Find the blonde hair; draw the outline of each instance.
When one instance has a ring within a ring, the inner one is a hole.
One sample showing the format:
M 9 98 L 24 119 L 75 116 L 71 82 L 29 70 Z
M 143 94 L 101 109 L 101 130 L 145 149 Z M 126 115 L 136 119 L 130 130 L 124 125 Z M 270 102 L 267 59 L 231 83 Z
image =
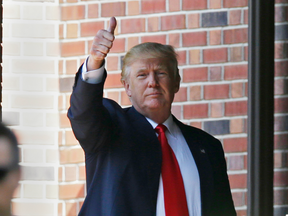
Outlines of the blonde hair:
M 121 82 L 128 79 L 126 78 L 130 75 L 130 70 L 129 66 L 138 59 L 149 58 L 162 58 L 167 59 L 167 68 L 173 73 L 174 77 L 175 80 L 179 79 L 180 81 L 180 77 L 178 67 L 177 55 L 174 49 L 171 45 L 165 45 L 158 43 L 150 42 L 146 42 L 148 43 L 143 43 L 135 46 L 130 49 L 126 54 L 123 59 L 123 63 L 121 75 Z

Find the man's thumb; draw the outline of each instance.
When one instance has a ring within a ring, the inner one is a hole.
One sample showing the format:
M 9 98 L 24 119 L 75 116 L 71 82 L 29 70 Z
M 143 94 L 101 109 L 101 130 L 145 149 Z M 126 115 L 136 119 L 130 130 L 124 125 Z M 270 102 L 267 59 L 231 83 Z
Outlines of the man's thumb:
M 109 32 L 113 34 L 114 34 L 114 31 L 116 27 L 117 23 L 117 22 L 115 17 L 111 17 L 110 19 L 109 26 L 107 30 Z

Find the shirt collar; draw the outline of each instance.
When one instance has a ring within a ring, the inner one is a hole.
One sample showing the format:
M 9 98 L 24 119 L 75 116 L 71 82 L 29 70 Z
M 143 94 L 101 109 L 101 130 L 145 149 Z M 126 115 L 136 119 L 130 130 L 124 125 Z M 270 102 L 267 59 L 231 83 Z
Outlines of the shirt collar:
M 176 136 L 174 135 L 175 133 L 175 123 L 174 123 L 172 115 L 170 115 L 167 120 L 163 123 L 162 124 L 166 126 L 168 131 L 171 135 Z M 159 124 L 150 119 L 146 117 L 147 121 L 150 123 L 154 130 L 157 126 Z

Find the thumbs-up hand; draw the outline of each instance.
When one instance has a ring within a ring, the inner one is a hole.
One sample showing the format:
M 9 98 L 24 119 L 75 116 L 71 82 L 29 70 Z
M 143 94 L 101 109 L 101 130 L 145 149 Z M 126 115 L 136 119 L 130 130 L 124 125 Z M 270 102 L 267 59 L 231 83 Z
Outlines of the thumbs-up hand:
M 93 40 L 92 46 L 90 50 L 90 55 L 88 60 L 87 67 L 88 71 L 94 70 L 100 68 L 105 58 L 110 51 L 111 47 L 112 49 L 114 39 L 115 39 L 114 35 L 114 31 L 117 25 L 117 21 L 116 21 L 115 17 L 111 17 L 110 20 L 109 26 L 107 30 L 99 30 Z

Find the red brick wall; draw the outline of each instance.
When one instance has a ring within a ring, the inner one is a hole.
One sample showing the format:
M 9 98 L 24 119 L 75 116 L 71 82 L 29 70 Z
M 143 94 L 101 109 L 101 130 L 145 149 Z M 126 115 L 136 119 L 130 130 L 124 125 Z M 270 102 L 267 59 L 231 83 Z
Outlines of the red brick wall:
M 105 96 L 113 99 L 123 106 L 129 105 L 130 103 L 120 82 L 121 59 L 131 47 L 141 42 L 152 41 L 173 45 L 179 55 L 179 68 L 182 79 L 180 91 L 176 95 L 173 107 L 173 114 L 186 123 L 201 128 L 214 135 L 222 141 L 226 156 L 229 177 L 234 201 L 238 215 L 246 215 L 247 201 L 247 105 L 248 48 L 248 0 L 162 0 L 108 1 L 88 1 L 60 0 L 61 8 L 61 23 L 59 29 L 59 33 L 61 44 L 61 59 L 59 63 L 61 94 L 58 99 L 63 105 L 63 113 L 69 106 L 69 98 L 73 81 L 73 75 L 89 53 L 89 48 L 93 37 L 99 29 L 107 27 L 110 16 L 116 16 L 118 25 L 115 31 L 116 37 L 113 48 L 107 59 L 108 78 L 105 87 Z M 275 197 L 275 215 L 283 215 L 288 212 L 288 118 L 288 9 L 287 0 L 277 0 L 275 7 L 276 14 L 275 71 Z M 59 170 L 60 198 L 65 201 L 59 204 L 59 211 L 64 214 L 76 215 L 84 199 L 85 193 L 83 188 L 85 183 L 84 172 L 83 154 L 73 136 L 64 113 L 61 119 L 61 131 L 59 137 L 61 166 Z

